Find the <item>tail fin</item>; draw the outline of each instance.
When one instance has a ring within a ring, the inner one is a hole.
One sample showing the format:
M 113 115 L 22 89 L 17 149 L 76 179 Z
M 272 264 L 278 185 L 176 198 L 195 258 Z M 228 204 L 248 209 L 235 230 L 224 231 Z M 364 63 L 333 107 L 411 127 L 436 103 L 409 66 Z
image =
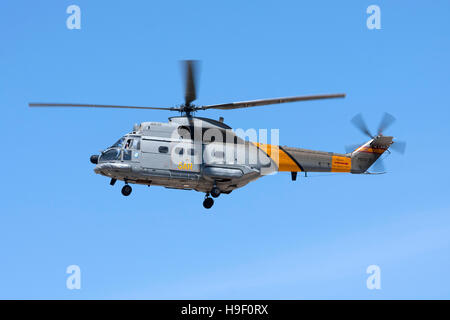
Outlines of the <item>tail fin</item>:
M 378 136 L 359 147 L 351 153 L 352 163 L 352 173 L 362 173 L 366 172 L 379 157 L 389 148 L 392 143 L 393 137 L 389 136 Z

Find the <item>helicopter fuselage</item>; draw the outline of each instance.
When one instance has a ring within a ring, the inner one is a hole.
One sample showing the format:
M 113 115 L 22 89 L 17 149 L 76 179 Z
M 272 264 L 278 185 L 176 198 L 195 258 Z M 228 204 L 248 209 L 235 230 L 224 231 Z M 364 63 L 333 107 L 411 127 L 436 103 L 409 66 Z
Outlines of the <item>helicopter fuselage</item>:
M 99 174 L 128 183 L 162 186 L 168 188 L 191 190 L 208 193 L 215 187 L 222 193 L 229 193 L 263 176 L 282 171 L 291 172 L 294 181 L 298 172 L 340 172 L 363 173 L 387 148 L 391 137 L 383 137 L 386 141 L 378 148 L 361 147 L 361 152 L 342 154 L 297 148 L 293 148 L 248 141 L 238 137 L 230 127 L 222 122 L 211 119 L 187 116 L 169 118 L 169 123 L 153 122 L 143 122 L 100 155 L 94 171 Z

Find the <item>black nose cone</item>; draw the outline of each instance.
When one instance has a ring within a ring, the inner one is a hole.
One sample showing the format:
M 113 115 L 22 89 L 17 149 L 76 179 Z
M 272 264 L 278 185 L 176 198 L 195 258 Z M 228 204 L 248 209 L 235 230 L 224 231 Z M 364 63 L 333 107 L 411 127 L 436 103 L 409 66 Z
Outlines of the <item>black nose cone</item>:
M 98 164 L 98 160 L 99 156 L 97 155 L 91 155 L 90 160 L 90 162 L 94 164 Z

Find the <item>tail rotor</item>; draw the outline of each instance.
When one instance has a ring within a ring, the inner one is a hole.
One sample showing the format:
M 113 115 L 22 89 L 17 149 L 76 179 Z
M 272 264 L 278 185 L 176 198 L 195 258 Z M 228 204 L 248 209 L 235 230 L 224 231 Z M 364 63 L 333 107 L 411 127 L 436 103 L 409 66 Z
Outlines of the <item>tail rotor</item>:
M 388 137 L 383 135 L 384 131 L 388 129 L 396 121 L 395 117 L 388 113 L 384 113 L 378 126 L 377 133 L 375 137 L 369 129 L 361 113 L 359 113 L 351 119 L 351 122 L 360 132 L 372 139 L 366 144 L 372 148 L 380 147 L 380 142 L 382 147 L 386 149 L 389 148 L 398 153 L 404 154 L 406 147 L 406 142 L 403 141 L 393 140 L 392 141 L 393 137 Z M 385 168 L 384 163 L 382 158 L 380 156 L 373 164 L 374 173 L 385 173 Z M 352 153 L 359 149 L 363 144 L 359 144 L 357 145 L 347 145 L 345 148 L 347 153 Z M 384 141 L 389 143 L 382 143 Z M 385 139 L 389 138 L 389 140 Z
M 379 124 L 377 132 L 377 135 L 382 135 L 385 130 L 389 127 L 396 121 L 395 117 L 390 114 L 385 112 Z
M 360 113 L 356 115 L 351 119 L 351 123 L 364 134 L 369 137 L 372 138 L 374 138 L 367 126 L 365 121 L 361 113 Z

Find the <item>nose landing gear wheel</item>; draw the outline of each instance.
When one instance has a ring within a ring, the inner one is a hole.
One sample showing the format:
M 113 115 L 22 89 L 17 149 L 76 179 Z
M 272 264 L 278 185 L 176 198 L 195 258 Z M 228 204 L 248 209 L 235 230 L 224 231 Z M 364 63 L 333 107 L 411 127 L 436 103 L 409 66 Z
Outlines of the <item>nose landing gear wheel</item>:
M 213 206 L 214 202 L 215 201 L 211 198 L 207 197 L 207 199 L 206 197 L 203 203 L 204 208 L 209 209 Z
M 130 187 L 127 183 L 126 185 L 124 185 L 121 191 L 121 193 L 125 196 L 129 196 L 131 194 L 132 190 L 131 185 Z

